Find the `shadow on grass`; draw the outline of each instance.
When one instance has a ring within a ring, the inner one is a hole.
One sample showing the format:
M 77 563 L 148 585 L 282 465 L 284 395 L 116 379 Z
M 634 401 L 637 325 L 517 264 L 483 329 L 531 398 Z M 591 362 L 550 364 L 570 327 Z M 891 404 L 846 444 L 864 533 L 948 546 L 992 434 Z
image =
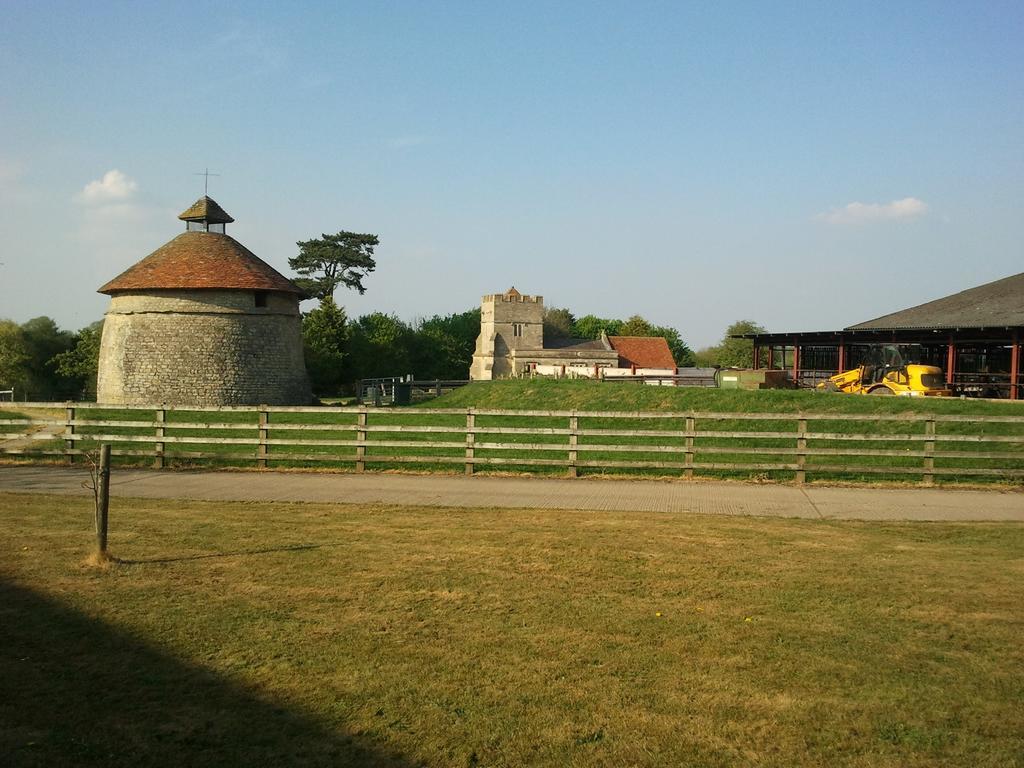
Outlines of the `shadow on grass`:
M 157 564 L 235 557 L 296 551 L 302 551 L 341 546 L 336 544 L 303 544 L 291 545 L 224 552 L 187 555 L 172 557 L 141 559 L 117 559 L 117 562 L 128 565 Z
M 0 580 L 0 752 L 4 766 L 288 766 L 409 766 L 399 755 L 385 752 L 363 737 L 326 726 L 303 714 L 278 706 L 209 671 L 174 658 L 117 629 L 20 586 Z

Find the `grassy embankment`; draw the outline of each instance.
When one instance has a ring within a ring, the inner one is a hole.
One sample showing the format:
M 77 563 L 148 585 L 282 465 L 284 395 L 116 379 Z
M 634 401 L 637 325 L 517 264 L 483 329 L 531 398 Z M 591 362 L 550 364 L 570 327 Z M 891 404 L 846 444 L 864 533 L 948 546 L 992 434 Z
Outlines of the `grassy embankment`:
M 1019 404 L 965 400 L 865 397 L 797 391 L 747 391 L 656 387 L 583 381 L 517 380 L 474 384 L 415 407 L 372 411 L 370 425 L 395 426 L 402 424 L 452 428 L 454 433 L 370 433 L 369 440 L 440 441 L 452 444 L 442 448 L 420 448 L 416 446 L 370 448 L 370 456 L 463 457 L 463 436 L 457 432 L 465 423 L 465 416 L 433 413 L 436 409 L 477 407 L 483 409 L 748 413 L 799 413 L 862 415 L 864 421 L 812 420 L 808 428 L 819 433 L 854 431 L 871 435 L 909 435 L 915 438 L 897 443 L 867 440 L 855 443 L 860 450 L 898 450 L 902 455 L 854 457 L 808 456 L 809 479 L 916 480 L 914 475 L 841 475 L 813 471 L 816 464 L 855 464 L 880 467 L 913 468 L 923 465 L 919 453 L 924 447 L 924 425 L 875 420 L 878 415 L 926 413 L 963 416 L 984 415 L 1024 415 Z M 341 441 L 341 445 L 302 447 L 272 446 L 273 466 L 352 467 L 354 431 L 330 431 L 326 425 L 354 426 L 355 416 L 328 411 L 311 414 L 274 414 L 270 427 L 270 439 L 302 438 Z M 721 419 L 698 422 L 698 430 L 726 432 L 739 430 L 792 432 L 795 437 L 730 439 L 709 436 L 697 438 L 698 461 L 740 463 L 796 460 L 784 453 L 764 455 L 730 453 L 729 448 L 792 450 L 795 446 L 796 421 Z M 581 436 L 580 445 L 663 445 L 683 449 L 685 440 L 676 433 L 684 427 L 679 419 L 626 421 L 595 417 L 580 417 L 581 429 L 646 429 L 666 433 L 643 437 Z M 209 436 L 254 438 L 255 414 L 169 412 L 169 434 L 198 437 Z M 939 444 L 939 450 L 971 452 L 999 451 L 1010 454 L 999 459 L 936 458 L 936 468 L 958 465 L 994 469 L 1020 469 L 1024 464 L 1024 445 L 978 441 Z M 1024 424 L 983 424 L 968 421 L 941 425 L 940 433 L 979 437 L 1024 435 Z M 535 427 L 564 430 L 568 426 L 565 418 L 478 416 L 477 427 Z M 252 446 L 209 445 L 167 445 L 170 451 L 213 451 L 221 454 L 220 465 L 251 466 Z M 580 459 L 683 462 L 681 453 L 583 451 Z M 519 435 L 484 433 L 477 441 L 566 446 L 565 434 Z M 477 449 L 477 458 L 565 458 L 565 451 Z M 730 471 L 705 471 L 712 476 L 786 480 L 793 472 L 738 469 Z M 120 420 L 151 419 L 149 411 L 81 411 L 80 416 Z M 444 463 L 403 465 L 375 462 L 367 467 L 461 471 L 460 466 Z M 197 421 L 240 425 L 239 429 L 195 430 L 172 429 L 174 424 Z M 582 474 L 597 472 L 678 476 L 679 469 L 582 470 Z M 814 438 L 807 444 L 812 448 L 850 448 L 849 442 Z M 495 467 L 514 471 L 561 472 L 565 470 L 536 465 Z M 294 453 L 337 457 L 337 462 L 296 460 Z M 288 424 L 325 424 L 324 430 L 286 430 Z M 1019 480 L 996 476 L 971 480 L 1019 484 Z M 153 434 L 152 428 L 121 428 L 122 433 Z M 115 447 L 140 449 L 139 445 L 115 443 Z M 102 428 L 85 427 L 79 431 L 97 433 Z M 956 482 L 956 478 L 939 478 L 940 482 Z M 146 459 L 121 459 L 143 464 Z
M 111 512 L 111 550 L 124 561 L 103 572 L 81 565 L 91 546 L 89 499 L 0 495 L 5 536 L 0 549 L 0 680 L 0 750 L 6 766 L 269 765 L 519 766 L 616 765 L 786 766 L 1014 766 L 1024 754 L 1024 525 L 889 524 L 610 513 L 374 508 L 334 505 L 186 503 L 124 499 L 117 488 Z

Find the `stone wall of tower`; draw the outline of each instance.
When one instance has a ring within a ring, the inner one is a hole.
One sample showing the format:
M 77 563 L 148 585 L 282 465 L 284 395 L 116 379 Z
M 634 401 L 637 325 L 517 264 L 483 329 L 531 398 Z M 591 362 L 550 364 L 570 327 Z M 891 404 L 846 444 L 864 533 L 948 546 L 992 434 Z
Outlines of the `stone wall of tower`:
M 231 290 L 124 292 L 115 295 L 105 316 L 100 354 L 97 395 L 99 403 L 120 404 L 234 405 L 255 404 L 308 404 L 313 400 L 304 363 L 298 298 L 289 293 L 266 292 L 266 307 L 257 307 L 255 291 Z
M 481 332 L 478 338 L 469 377 L 474 380 L 489 380 L 511 375 L 513 371 L 511 356 L 512 350 L 543 349 L 543 325 L 544 305 L 542 296 L 530 296 L 514 293 L 487 295 L 481 298 Z

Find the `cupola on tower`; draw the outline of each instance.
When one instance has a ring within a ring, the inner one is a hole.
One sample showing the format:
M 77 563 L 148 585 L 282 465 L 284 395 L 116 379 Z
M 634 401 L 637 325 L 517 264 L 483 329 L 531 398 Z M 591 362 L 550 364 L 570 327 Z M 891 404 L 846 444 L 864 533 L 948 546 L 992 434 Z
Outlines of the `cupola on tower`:
M 96 395 L 99 403 L 120 404 L 238 405 L 245 404 L 308 404 L 313 398 L 304 364 L 299 301 L 305 296 L 302 290 L 226 233 L 226 225 L 235 220 L 212 199 L 205 195 L 179 216 L 187 225 L 182 233 L 98 289 L 112 298 L 104 320 Z

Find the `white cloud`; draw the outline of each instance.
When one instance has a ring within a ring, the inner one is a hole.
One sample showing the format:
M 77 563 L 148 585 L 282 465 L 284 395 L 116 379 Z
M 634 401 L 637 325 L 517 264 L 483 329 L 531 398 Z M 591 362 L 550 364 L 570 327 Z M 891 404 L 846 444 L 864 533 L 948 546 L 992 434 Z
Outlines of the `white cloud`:
M 855 224 L 875 221 L 909 219 L 924 215 L 930 207 L 923 201 L 912 196 L 887 203 L 870 203 L 852 202 L 840 208 L 835 208 L 828 212 L 819 215 L 818 218 L 832 224 Z
M 100 204 L 126 201 L 133 196 L 137 189 L 137 183 L 119 170 L 114 169 L 105 173 L 101 179 L 90 181 L 79 194 L 79 199 L 83 202 L 93 204 Z

